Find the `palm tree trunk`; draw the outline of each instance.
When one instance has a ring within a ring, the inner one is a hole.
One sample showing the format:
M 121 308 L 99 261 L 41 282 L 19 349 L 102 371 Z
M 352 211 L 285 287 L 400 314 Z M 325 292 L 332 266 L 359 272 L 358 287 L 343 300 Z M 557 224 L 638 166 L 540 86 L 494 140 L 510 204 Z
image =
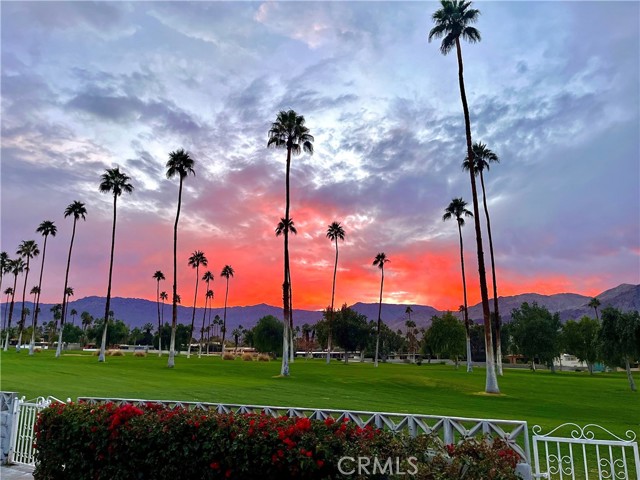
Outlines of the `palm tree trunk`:
M 486 197 L 486 193 L 482 170 L 480 170 L 480 176 L 483 198 L 483 204 L 487 225 L 487 229 L 489 244 L 492 275 L 493 298 L 495 321 L 495 332 L 496 346 L 495 350 L 496 356 L 496 367 L 498 375 L 503 376 L 501 341 L 501 318 L 499 312 L 499 306 L 497 289 L 496 272 L 493 246 L 490 219 Z
M 175 365 L 175 340 L 177 320 L 177 255 L 178 225 L 180 212 L 183 178 L 180 177 L 178 202 L 176 218 L 174 226 L 174 236 L 173 259 L 173 284 L 172 291 L 173 289 L 172 308 L 172 325 L 168 364 L 168 368 L 173 368 Z
M 58 343 L 55 356 L 56 358 L 60 358 L 62 343 L 62 331 L 66 309 L 66 300 L 67 296 L 66 293 L 68 285 L 68 277 L 69 273 L 72 250 L 75 234 L 77 218 L 74 215 L 74 221 L 72 230 L 72 234 L 70 244 L 66 269 L 63 296 L 59 329 L 60 329 Z M 58 326 L 58 322 L 56 322 L 56 329 Z
M 17 286 L 17 272 L 14 276 L 14 283 L 12 296 L 9 311 L 9 315 L 7 324 L 6 329 L 6 337 L 4 347 L 5 353 L 8 349 L 9 341 L 10 327 L 14 308 L 15 294 L 15 290 Z
M 381 284 L 379 304 L 379 308 L 377 324 L 376 348 L 375 352 L 374 367 L 378 367 L 379 345 L 381 325 L 381 315 L 382 295 L 383 291 L 384 273 L 383 263 L 381 269 Z
M 158 354 L 159 358 L 162 354 L 161 332 L 161 322 L 160 301 L 160 296 L 159 285 L 160 279 L 157 279 L 157 299 L 158 321 L 158 333 L 159 339 Z M 163 306 L 164 308 L 164 303 Z
M 196 268 L 196 284 L 195 288 L 194 301 L 192 313 L 192 318 L 190 331 L 188 349 L 187 354 L 187 358 L 190 358 L 191 349 L 191 345 L 193 338 L 193 333 L 195 318 L 197 295 L 199 279 L 199 264 Z
M 458 223 L 459 233 L 460 253 L 463 288 L 464 310 L 464 320 L 466 336 L 467 365 L 467 372 L 469 373 L 473 371 L 473 365 L 471 353 L 470 332 L 470 324 L 468 316 L 468 306 L 467 297 L 466 280 L 463 249 L 463 239 L 461 231 L 460 219 L 457 219 Z
M 335 241 L 336 253 L 335 257 L 334 270 L 332 289 L 331 307 L 330 314 L 328 329 L 328 345 L 326 363 L 328 364 L 330 361 L 330 353 L 332 346 L 332 325 L 334 317 L 334 304 L 335 290 L 337 270 L 338 258 L 338 238 L 336 235 Z
M 24 311 L 25 305 L 24 307 L 25 302 L 26 294 L 27 283 L 29 271 L 30 258 L 27 255 L 27 261 L 25 271 L 25 276 L 24 281 L 22 301 L 21 312 L 21 317 L 19 327 L 18 341 L 16 345 L 16 352 L 19 353 L 21 349 L 21 344 L 22 336 L 24 328 L 24 324 L 26 320 L 25 309 Z
M 289 376 L 289 351 L 288 353 L 289 341 L 290 311 L 291 303 L 290 305 L 289 252 L 289 236 L 290 196 L 290 174 L 291 152 L 292 147 L 290 139 L 287 144 L 286 177 L 286 191 L 285 214 L 284 245 L 284 272 L 283 295 L 284 322 L 283 341 L 283 352 L 281 368 L 281 376 Z
M 105 360 L 106 343 L 107 337 L 108 323 L 110 308 L 111 293 L 112 279 L 113 263 L 115 242 L 116 224 L 117 195 L 114 193 L 113 215 L 112 238 L 110 256 L 110 260 L 107 295 L 105 309 L 105 320 L 103 330 L 100 353 L 99 354 L 99 362 L 104 362 Z
M 597 309 L 597 307 L 594 307 L 595 314 L 596 316 L 596 320 L 599 321 Z
M 208 298 L 205 293 L 205 302 L 202 323 L 201 334 L 199 343 L 199 347 L 198 358 L 201 358 L 202 352 L 202 347 L 204 336 L 205 327 L 205 323 L 207 308 Z M 209 289 L 209 284 L 207 281 L 206 289 L 207 293 Z
M 229 279 L 227 276 L 226 287 L 225 300 L 223 317 L 222 336 L 222 343 L 221 350 L 222 354 L 224 354 L 225 346 L 224 344 L 226 335 L 226 323 L 227 303 L 228 295 L 229 283 Z
M 631 391 L 636 392 L 637 390 L 631 371 L 629 358 L 627 355 L 625 358 L 625 367 L 628 379 L 630 385 Z
M 463 74 L 463 66 L 461 50 L 459 38 L 456 38 L 456 44 L 459 74 L 459 83 L 465 123 L 465 130 L 469 162 L 470 166 L 469 170 L 472 190 L 472 194 L 478 263 L 479 279 L 482 303 L 485 335 L 486 365 L 486 378 L 485 393 L 499 393 L 499 389 L 495 369 L 493 350 L 491 320 L 486 279 L 482 239 L 481 232 L 477 191 L 475 180 L 475 170 L 473 164 L 473 155 L 469 112 L 466 97 Z

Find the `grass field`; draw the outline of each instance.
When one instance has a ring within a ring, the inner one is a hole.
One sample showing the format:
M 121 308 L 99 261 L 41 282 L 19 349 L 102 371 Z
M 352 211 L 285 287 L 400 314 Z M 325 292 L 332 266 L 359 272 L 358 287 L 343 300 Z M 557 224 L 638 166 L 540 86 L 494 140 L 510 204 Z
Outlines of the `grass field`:
M 0 355 L 0 388 L 4 391 L 14 391 L 29 398 L 51 395 L 63 399 L 84 396 L 215 402 L 281 406 L 327 408 L 507 419 L 527 420 L 530 426 L 538 424 L 548 428 L 567 422 L 599 424 L 620 435 L 630 428 L 640 436 L 640 394 L 631 392 L 623 373 L 596 374 L 590 377 L 587 373 L 565 372 L 554 374 L 544 371 L 505 369 L 505 375 L 499 379 L 502 395 L 484 395 L 485 370 L 478 368 L 468 375 L 463 365 L 458 369 L 444 365 L 381 364 L 376 370 L 370 363 L 333 363 L 328 366 L 321 360 L 298 360 L 292 365 L 290 378 L 278 378 L 280 362 L 262 362 L 224 361 L 219 358 L 177 357 L 175 369 L 166 368 L 167 356 L 134 357 L 130 354 L 120 357 L 107 357 L 107 363 L 98 363 L 96 355 L 76 353 L 56 359 L 53 351 L 45 351 L 29 357 L 26 351 L 18 354 L 11 350 Z

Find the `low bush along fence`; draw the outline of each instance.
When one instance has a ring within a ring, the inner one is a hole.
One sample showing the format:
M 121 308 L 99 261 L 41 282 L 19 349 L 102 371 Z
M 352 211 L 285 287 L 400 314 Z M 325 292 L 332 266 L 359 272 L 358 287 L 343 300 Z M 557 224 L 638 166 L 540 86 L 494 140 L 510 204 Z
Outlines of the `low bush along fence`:
M 169 409 L 151 402 L 140 408 L 131 405 L 53 404 L 40 413 L 36 426 L 36 479 L 84 479 L 99 480 L 136 479 L 287 479 L 386 478 L 497 480 L 516 479 L 515 466 L 520 457 L 501 441 L 484 438 L 465 441 L 457 445 L 442 445 L 437 438 L 425 435 L 412 438 L 368 427 L 362 428 L 349 421 L 313 420 L 305 418 L 273 417 L 255 414 L 238 415 L 186 410 L 181 408 Z

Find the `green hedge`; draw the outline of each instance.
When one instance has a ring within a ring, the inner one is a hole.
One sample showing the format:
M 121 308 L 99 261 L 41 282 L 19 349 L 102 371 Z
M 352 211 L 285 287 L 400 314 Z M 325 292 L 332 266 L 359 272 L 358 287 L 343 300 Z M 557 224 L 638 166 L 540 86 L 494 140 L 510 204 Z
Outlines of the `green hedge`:
M 450 480 L 463 478 L 470 480 L 512 480 L 517 478 L 514 471 L 519 456 L 501 442 L 488 439 L 470 440 L 458 445 L 441 446 L 435 438 L 428 436 L 411 438 L 368 427 L 360 428 L 352 422 L 337 422 L 330 418 L 325 421 L 251 414 L 245 415 L 223 414 L 178 408 L 170 409 L 150 403 L 141 408 L 130 405 L 117 406 L 111 403 L 94 406 L 93 404 L 54 404 L 40 413 L 36 426 L 36 479 L 116 480 L 121 479 L 175 480 L 180 479 L 274 479 L 404 478 Z M 372 462 L 358 473 L 358 457 L 366 457 Z M 341 464 L 343 472 L 353 472 L 349 475 L 341 474 L 338 467 L 342 457 L 353 457 Z M 378 459 L 377 473 L 372 472 Z

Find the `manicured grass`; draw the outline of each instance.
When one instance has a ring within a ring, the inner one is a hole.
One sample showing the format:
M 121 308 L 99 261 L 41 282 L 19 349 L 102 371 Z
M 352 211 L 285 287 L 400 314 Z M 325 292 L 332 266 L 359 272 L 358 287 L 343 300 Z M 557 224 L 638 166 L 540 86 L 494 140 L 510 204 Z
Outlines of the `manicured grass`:
M 499 379 L 502 395 L 484 395 L 485 370 L 478 367 L 469 375 L 462 365 L 457 371 L 453 366 L 431 365 L 382 364 L 376 369 L 369 363 L 333 363 L 328 366 L 321 360 L 298 360 L 292 365 L 290 378 L 278 378 L 280 362 L 223 361 L 218 357 L 178 357 L 174 369 L 166 368 L 167 356 L 134 357 L 131 353 L 121 357 L 107 357 L 107 363 L 98 363 L 96 355 L 75 353 L 56 359 L 53 351 L 45 351 L 29 357 L 26 351 L 18 354 L 11 350 L 0 355 L 1 369 L 0 388 L 4 391 L 14 391 L 29 398 L 51 395 L 63 399 L 84 396 L 215 402 L 264 405 L 327 408 L 523 420 L 549 428 L 566 422 L 599 424 L 620 435 L 630 428 L 640 434 L 640 394 L 631 392 L 623 373 L 595 374 L 565 372 L 554 374 L 544 371 L 505 369 L 505 375 Z

